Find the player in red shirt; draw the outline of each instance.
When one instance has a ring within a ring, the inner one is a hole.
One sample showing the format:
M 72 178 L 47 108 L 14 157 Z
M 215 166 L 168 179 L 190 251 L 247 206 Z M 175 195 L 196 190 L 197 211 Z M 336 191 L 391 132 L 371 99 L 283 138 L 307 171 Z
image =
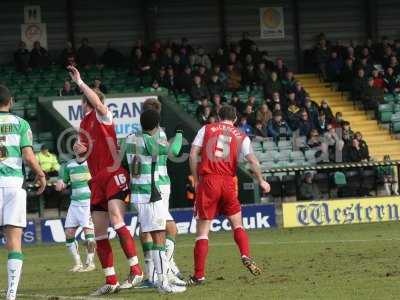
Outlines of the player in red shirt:
M 252 151 L 250 139 L 234 126 L 236 119 L 236 111 L 234 107 L 226 105 L 221 108 L 219 112 L 220 122 L 207 125 L 201 128 L 192 144 L 190 155 L 190 166 L 192 175 L 194 179 L 196 192 L 195 205 L 195 211 L 197 222 L 194 256 L 195 272 L 188 280 L 187 285 L 199 285 L 205 280 L 205 265 L 208 252 L 208 236 L 211 222 L 217 215 L 222 214 L 229 219 L 233 232 L 235 241 L 240 251 L 242 262 L 255 277 L 261 273 L 260 269 L 251 258 L 250 254 L 248 237 L 243 227 L 242 221 L 241 208 L 238 197 L 236 174 L 239 156 L 243 156 L 248 162 L 262 190 L 267 194 L 270 190 L 270 186 L 263 178 L 259 167 L 259 163 Z
M 85 115 L 80 125 L 79 140 L 74 146 L 75 153 L 87 161 L 92 178 L 89 184 L 91 191 L 91 205 L 92 217 L 95 229 L 97 252 L 100 261 L 106 278 L 106 283 L 92 294 L 93 296 L 115 293 L 121 288 L 129 288 L 140 284 L 143 278 L 143 274 L 139 264 L 134 240 L 124 222 L 124 216 L 130 195 L 129 186 L 129 174 L 120 164 L 116 135 L 112 113 L 104 103 L 104 94 L 94 91 L 83 82 L 77 69 L 73 67 L 68 67 L 72 79 L 79 87 L 83 93 L 82 105 Z M 126 281 L 120 286 L 114 269 L 113 255 L 108 236 L 108 227 L 111 222 L 119 238 L 121 246 L 128 260 L 130 268 L 130 273 Z

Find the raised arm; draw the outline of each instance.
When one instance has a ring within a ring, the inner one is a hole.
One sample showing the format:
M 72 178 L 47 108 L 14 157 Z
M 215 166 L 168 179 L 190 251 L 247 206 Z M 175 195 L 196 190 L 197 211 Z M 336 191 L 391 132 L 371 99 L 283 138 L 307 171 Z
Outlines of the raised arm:
M 76 83 L 87 98 L 91 105 L 96 111 L 100 116 L 104 116 L 107 114 L 108 110 L 106 105 L 102 103 L 100 99 L 96 93 L 86 84 L 85 84 L 81 78 L 79 71 L 74 67 L 73 66 L 69 66 L 68 68 L 71 79 Z

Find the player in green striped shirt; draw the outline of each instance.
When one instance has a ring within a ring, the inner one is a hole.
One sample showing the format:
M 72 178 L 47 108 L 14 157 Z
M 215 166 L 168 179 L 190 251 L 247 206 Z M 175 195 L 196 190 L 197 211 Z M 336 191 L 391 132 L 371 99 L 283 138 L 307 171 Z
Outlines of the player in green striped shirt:
M 23 159 L 36 175 L 36 183 L 38 187 L 37 194 L 41 194 L 44 190 L 46 186 L 45 174 L 41 169 L 32 150 L 32 133 L 29 124 L 23 119 L 10 113 L 13 101 L 10 91 L 4 86 L 0 84 L 0 228 L 3 228 L 6 239 L 6 248 L 8 252 L 7 270 L 8 276 L 8 284 L 6 296 L 6 300 L 15 300 L 17 296 L 17 290 L 21 274 L 23 261 L 22 246 L 22 238 L 23 230 L 26 226 L 26 191 L 22 188 L 24 177 L 22 170 Z
M 91 177 L 86 161 L 79 164 L 76 159 L 74 159 L 65 164 L 60 171 L 59 178 L 56 185 L 56 190 L 59 191 L 66 189 L 67 185 L 71 185 L 71 201 L 65 222 L 66 245 L 74 260 L 75 266 L 69 271 L 74 272 L 87 272 L 95 269 L 94 257 L 95 253 L 95 247 L 94 228 L 91 217 L 90 208 L 90 195 L 91 195 L 88 183 Z M 75 238 L 76 232 L 79 226 L 83 228 L 85 235 L 87 251 L 87 256 L 85 265 L 83 266 L 78 248 L 78 244 Z

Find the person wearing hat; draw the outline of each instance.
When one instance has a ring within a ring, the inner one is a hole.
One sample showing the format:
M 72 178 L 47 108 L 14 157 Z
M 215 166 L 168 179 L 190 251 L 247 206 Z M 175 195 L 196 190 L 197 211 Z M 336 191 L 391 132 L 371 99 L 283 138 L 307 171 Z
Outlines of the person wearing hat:
M 321 199 L 321 195 L 320 191 L 318 187 L 313 181 L 313 177 L 314 177 L 313 173 L 309 172 L 305 172 L 304 179 L 300 187 L 300 199 L 303 200 L 319 200 Z
M 49 177 L 54 177 L 58 176 L 58 173 L 60 169 L 60 166 L 57 159 L 56 155 L 51 153 L 50 152 L 47 146 L 45 144 L 41 146 L 41 148 L 40 152 L 36 154 L 36 159 L 38 160 L 39 164 L 42 169 L 46 174 Z

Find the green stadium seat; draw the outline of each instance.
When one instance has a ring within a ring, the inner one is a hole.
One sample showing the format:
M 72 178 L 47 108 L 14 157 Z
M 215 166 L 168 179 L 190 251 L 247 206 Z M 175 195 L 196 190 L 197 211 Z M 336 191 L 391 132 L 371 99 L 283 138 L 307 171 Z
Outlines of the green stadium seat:
M 277 160 L 280 161 L 288 161 L 290 160 L 290 156 L 291 150 L 281 150 L 283 151 L 279 151 L 279 155 L 277 156 Z
M 271 141 L 267 141 L 263 143 L 263 147 L 264 151 L 274 151 L 278 150 L 278 148 L 275 142 Z
M 293 161 L 300 161 L 298 160 L 304 161 L 305 158 L 303 152 L 301 151 L 292 151 L 290 154 L 290 160 Z
M 283 150 L 292 150 L 293 146 L 292 147 L 292 143 L 289 139 L 289 141 L 285 140 L 282 140 L 278 142 L 278 147 L 280 151 Z
M 258 141 L 253 141 L 251 144 L 254 151 L 263 151 L 262 144 Z
M 396 98 L 395 97 L 393 94 L 385 94 L 384 97 L 384 102 L 386 103 L 390 103 L 394 102 Z

